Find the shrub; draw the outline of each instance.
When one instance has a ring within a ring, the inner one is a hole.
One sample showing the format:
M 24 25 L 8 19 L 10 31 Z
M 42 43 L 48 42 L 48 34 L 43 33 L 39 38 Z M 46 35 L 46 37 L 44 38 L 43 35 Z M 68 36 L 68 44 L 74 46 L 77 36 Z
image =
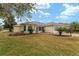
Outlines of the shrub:
M 61 36 L 63 31 L 66 31 L 66 28 L 62 27 L 56 27 L 56 31 L 60 32 L 59 33 L 59 36 Z

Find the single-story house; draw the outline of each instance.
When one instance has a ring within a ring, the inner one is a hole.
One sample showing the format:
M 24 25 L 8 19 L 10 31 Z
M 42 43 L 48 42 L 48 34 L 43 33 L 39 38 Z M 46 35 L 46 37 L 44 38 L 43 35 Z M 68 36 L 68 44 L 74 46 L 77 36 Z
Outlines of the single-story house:
M 60 26 L 64 27 L 68 27 L 69 29 L 70 25 L 69 24 L 61 23 L 56 23 L 50 22 L 52 23 L 45 24 L 38 22 L 36 22 L 32 21 L 34 22 L 29 22 L 17 25 L 14 26 L 14 30 L 12 31 L 17 32 L 22 32 L 29 33 L 28 29 L 30 28 L 33 29 L 33 33 L 48 32 L 46 33 L 56 33 L 57 31 L 56 32 L 55 28 Z
M 33 33 L 38 33 L 43 32 L 44 28 L 44 24 L 39 22 L 26 22 L 28 23 L 24 23 L 17 25 L 14 26 L 14 30 L 12 31 L 17 32 L 22 32 L 29 33 L 29 31 L 27 31 L 31 28 L 33 31 Z

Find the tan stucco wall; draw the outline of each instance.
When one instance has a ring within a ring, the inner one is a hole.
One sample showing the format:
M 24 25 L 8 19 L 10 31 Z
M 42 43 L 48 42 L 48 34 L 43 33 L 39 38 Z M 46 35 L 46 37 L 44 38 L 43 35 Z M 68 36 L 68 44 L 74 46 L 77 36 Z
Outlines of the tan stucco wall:
M 45 28 L 44 26 L 45 32 L 53 33 L 55 31 L 55 27 L 53 26 L 46 26 Z
M 13 32 L 14 31 L 15 32 L 19 32 L 24 31 L 24 26 L 22 25 L 15 25 L 14 28 Z M 33 31 L 34 29 L 33 33 L 37 33 L 36 32 L 37 25 L 31 25 L 32 27 Z M 31 26 L 29 25 L 26 25 L 26 31 L 24 32 L 29 33 L 28 28 L 28 26 Z
M 24 30 L 24 26 L 19 25 L 15 25 L 17 26 L 14 26 L 14 30 L 12 31 L 16 32 L 20 32 Z
M 52 32 L 53 27 L 52 26 L 49 26 L 45 27 L 45 32 Z

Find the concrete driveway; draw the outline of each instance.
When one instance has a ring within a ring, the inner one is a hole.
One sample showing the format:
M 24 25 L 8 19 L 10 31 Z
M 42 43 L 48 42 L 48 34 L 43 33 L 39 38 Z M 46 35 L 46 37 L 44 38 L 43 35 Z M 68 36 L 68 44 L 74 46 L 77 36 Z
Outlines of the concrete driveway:
M 72 36 L 76 36 L 79 37 L 79 34 L 76 33 L 72 33 Z

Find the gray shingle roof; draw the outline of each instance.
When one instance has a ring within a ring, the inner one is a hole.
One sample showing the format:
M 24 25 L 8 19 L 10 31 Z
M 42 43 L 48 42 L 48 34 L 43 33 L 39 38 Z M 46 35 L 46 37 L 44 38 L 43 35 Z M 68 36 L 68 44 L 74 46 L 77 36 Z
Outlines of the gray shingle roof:
M 46 26 L 62 26 L 63 25 L 70 26 L 70 24 L 66 23 L 58 23 L 50 22 L 45 25 Z
M 46 24 L 40 22 L 32 21 L 33 22 L 28 22 L 20 24 L 21 25 L 26 25 L 31 24 L 39 26 L 62 26 L 63 25 L 70 26 L 70 24 L 66 23 L 58 23 L 50 22 Z
M 20 24 L 21 25 L 26 25 L 31 24 L 39 26 L 44 26 L 45 24 L 40 22 L 32 21 L 33 22 L 28 22 Z

